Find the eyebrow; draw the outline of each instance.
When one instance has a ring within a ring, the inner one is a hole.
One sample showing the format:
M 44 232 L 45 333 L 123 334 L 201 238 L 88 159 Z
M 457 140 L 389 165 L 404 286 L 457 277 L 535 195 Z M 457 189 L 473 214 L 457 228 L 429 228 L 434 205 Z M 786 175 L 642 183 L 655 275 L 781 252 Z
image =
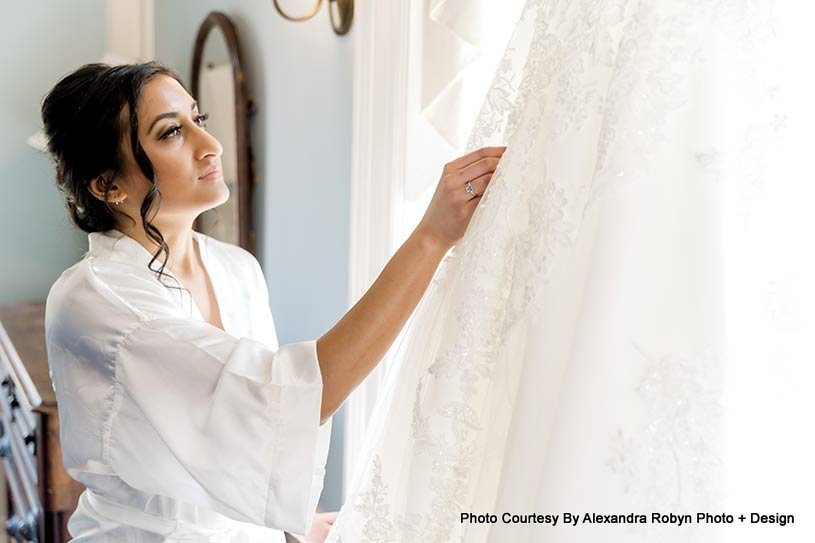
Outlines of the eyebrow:
M 150 135 L 153 129 L 158 122 L 163 119 L 168 118 L 176 118 L 179 114 L 176 112 L 167 112 L 159 115 L 154 119 L 149 128 L 147 134 Z M 198 106 L 197 101 L 193 101 L 189 110 L 192 111 Z

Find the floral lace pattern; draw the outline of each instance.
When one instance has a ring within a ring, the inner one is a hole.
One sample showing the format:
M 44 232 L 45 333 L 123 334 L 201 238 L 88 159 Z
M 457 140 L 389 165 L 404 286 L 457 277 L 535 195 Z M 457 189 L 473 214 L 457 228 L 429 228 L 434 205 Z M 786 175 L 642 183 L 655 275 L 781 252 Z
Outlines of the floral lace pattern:
M 566 384 L 577 365 L 584 283 L 603 275 L 591 265 L 591 244 L 605 241 L 602 225 L 609 198 L 658 193 L 654 187 L 678 183 L 661 165 L 670 156 L 699 179 L 720 167 L 722 154 L 712 137 L 695 146 L 684 143 L 687 118 L 698 114 L 697 80 L 704 77 L 714 48 L 707 37 L 713 24 L 746 51 L 768 32 L 753 19 L 763 16 L 763 1 L 750 1 L 746 13 L 735 14 L 737 1 L 694 0 L 667 2 L 652 0 L 529 0 L 470 137 L 469 148 L 504 143 L 509 147 L 462 242 L 449 253 L 419 307 L 391 372 L 392 393 L 381 401 L 364 461 L 328 541 L 405 542 L 492 541 L 489 529 L 469 527 L 458 519 L 462 512 L 493 513 L 502 493 L 504 442 L 512 436 L 517 391 L 523 384 L 524 364 L 552 365 L 547 378 Z M 635 346 L 643 370 L 633 387 L 621 388 L 635 412 L 648 414 L 647 422 L 617 420 L 604 446 L 612 452 L 597 461 L 619 487 L 617 491 L 644 506 L 670 508 L 717 501 L 711 490 L 721 458 L 718 440 L 722 356 L 716 344 L 696 352 L 702 333 L 651 355 Z M 571 319 L 557 347 L 537 344 L 538 324 L 558 325 L 558 319 Z M 699 305 L 700 314 L 718 310 L 717 299 Z M 555 435 L 555 430 L 541 422 L 542 433 Z M 630 256 L 639 247 L 617 247 Z M 633 371 L 634 361 L 620 371 Z M 528 358 L 533 351 L 544 359 Z
M 710 494 L 716 485 L 712 483 L 721 460 L 721 451 L 716 448 L 720 444 L 715 434 L 721 426 L 720 370 L 721 362 L 710 347 L 685 358 L 670 354 L 657 357 L 643 352 L 640 347 L 634 345 L 634 350 L 647 361 L 646 370 L 635 387 L 636 394 L 646 405 L 644 411 L 648 413 L 648 418 L 642 427 L 633 429 L 619 427 L 612 438 L 611 455 L 608 459 L 608 468 L 619 474 L 624 493 L 633 493 L 640 508 L 673 511 L 684 510 L 687 504 L 713 506 L 717 498 Z M 701 501 L 695 494 L 703 494 Z

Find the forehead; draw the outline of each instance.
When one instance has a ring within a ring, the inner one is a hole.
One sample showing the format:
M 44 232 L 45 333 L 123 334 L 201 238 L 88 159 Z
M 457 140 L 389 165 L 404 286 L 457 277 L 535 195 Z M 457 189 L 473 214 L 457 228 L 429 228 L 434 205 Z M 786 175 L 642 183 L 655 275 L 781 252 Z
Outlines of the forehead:
M 170 112 L 189 112 L 193 99 L 177 80 L 169 76 L 161 74 L 154 77 L 143 87 L 137 108 L 137 112 L 139 116 L 141 125 L 152 122 L 153 118 L 160 114 Z

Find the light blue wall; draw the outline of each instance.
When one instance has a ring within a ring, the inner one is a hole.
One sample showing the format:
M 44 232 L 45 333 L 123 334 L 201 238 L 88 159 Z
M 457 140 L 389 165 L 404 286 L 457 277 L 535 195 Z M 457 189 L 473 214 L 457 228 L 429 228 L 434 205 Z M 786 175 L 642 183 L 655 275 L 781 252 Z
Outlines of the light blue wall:
M 40 102 L 59 78 L 82 64 L 101 60 L 106 44 L 105 0 L 39 0 L 35 2 L 3 2 L 4 29 L 0 36 L 0 73 L 4 74 L 0 92 L 3 116 L 0 125 L 0 186 L 2 190 L 0 209 L 0 303 L 44 300 L 51 285 L 61 272 L 79 259 L 87 247 L 87 236 L 71 225 L 55 185 L 53 165 L 47 155 L 27 145 L 26 139 L 40 128 Z
M 318 338 L 336 322 L 347 310 L 347 286 L 349 213 L 352 68 L 350 36 L 339 38 L 331 31 L 326 9 L 315 20 L 297 24 L 284 21 L 275 11 L 271 0 L 156 0 L 156 58 L 179 70 L 188 81 L 194 40 L 199 24 L 212 9 L 225 12 L 237 26 L 249 92 L 258 107 L 251 134 L 258 182 L 255 201 L 258 256 L 266 273 L 280 344 Z M 341 503 L 343 415 L 334 416 L 334 428 L 322 504 L 325 509 L 337 509 Z
M 243 50 L 249 93 L 259 109 L 251 127 L 258 184 L 255 209 L 259 257 L 266 273 L 279 339 L 282 344 L 316 338 L 330 328 L 346 311 L 351 120 L 351 37 L 340 38 L 331 33 L 326 10 L 311 22 L 296 24 L 282 20 L 268 0 L 156 0 L 156 56 L 188 76 L 195 32 L 208 11 L 224 10 L 236 23 Z M 7 24 L 0 38 L 0 67 L 4 76 L 0 97 L 3 110 L 0 125 L 0 183 L 3 191 L 0 207 L 0 302 L 44 300 L 52 282 L 87 250 L 86 235 L 71 225 L 54 183 L 53 165 L 47 155 L 27 146 L 26 139 L 40 128 L 39 108 L 43 97 L 59 78 L 85 63 L 99 61 L 106 50 L 106 0 L 39 0 L 35 2 L 5 2 L 3 13 Z M 341 502 L 343 412 L 334 417 L 334 429 L 322 507 L 336 510 Z

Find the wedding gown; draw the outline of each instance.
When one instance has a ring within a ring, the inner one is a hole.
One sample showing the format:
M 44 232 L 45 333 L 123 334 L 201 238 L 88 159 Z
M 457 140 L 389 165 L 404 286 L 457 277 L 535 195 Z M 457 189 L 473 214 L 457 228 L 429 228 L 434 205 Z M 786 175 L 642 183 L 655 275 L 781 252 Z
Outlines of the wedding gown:
M 800 541 L 812 536 L 813 439 L 804 431 L 811 413 L 812 342 L 815 264 L 807 249 L 814 224 L 809 153 L 813 84 L 796 53 L 813 49 L 803 5 L 755 0 L 529 0 L 471 135 L 469 147 L 506 143 L 507 150 L 462 242 L 447 255 L 411 322 L 388 375 L 348 497 L 328 542 L 391 542 Z M 646 515 L 646 523 L 600 517 L 610 523 L 584 522 L 585 515 Z M 697 513 L 746 515 L 746 521 L 697 522 Z M 751 513 L 796 516 L 790 524 L 751 522 Z M 652 513 L 693 515 L 693 522 L 654 523 Z M 497 515 L 495 522 L 461 522 L 465 513 Z M 528 521 L 531 513 L 560 516 L 557 525 Z M 565 511 L 579 516 L 576 527 L 563 522 Z M 503 512 L 519 515 L 517 522 L 502 522 Z

